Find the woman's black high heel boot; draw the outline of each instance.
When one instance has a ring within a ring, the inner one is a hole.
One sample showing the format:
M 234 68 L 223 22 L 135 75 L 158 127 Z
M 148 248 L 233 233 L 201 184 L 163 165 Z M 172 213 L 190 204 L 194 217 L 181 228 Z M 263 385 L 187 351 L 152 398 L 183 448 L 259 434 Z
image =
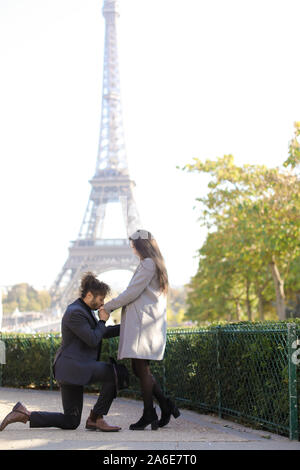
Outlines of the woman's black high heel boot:
M 152 408 L 148 409 L 144 409 L 143 415 L 142 416 L 138 422 L 130 425 L 129 428 L 131 430 L 144 430 L 150 423 L 151 425 L 151 429 L 153 430 L 157 430 L 159 426 L 158 423 L 158 417 L 155 408 Z
M 172 414 L 174 418 L 178 418 L 180 416 L 180 412 L 179 410 L 173 402 L 168 398 L 166 400 L 166 406 L 162 410 L 161 418 L 158 423 L 158 427 L 162 427 L 168 424 Z

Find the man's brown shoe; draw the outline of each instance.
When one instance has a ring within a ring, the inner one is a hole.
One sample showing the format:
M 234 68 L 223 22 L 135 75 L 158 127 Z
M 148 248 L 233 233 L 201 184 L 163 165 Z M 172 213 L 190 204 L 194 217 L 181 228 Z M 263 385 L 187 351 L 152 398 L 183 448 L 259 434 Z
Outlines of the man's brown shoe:
M 91 430 L 96 430 L 96 419 L 98 418 L 93 416 L 93 412 L 91 410 L 89 417 L 87 419 L 85 428 Z
M 5 427 L 9 424 L 11 424 L 17 422 L 21 422 L 25 423 L 28 421 L 30 416 L 30 413 L 19 401 L 13 408 L 11 412 L 6 416 L 2 422 L 0 427 L 0 431 L 4 430 Z
M 86 423 L 86 429 L 97 431 L 110 432 L 116 432 L 122 429 L 120 428 L 122 427 L 108 425 L 104 419 L 103 420 L 103 416 L 99 416 L 95 419 L 94 417 L 93 419 L 93 412 L 91 411 L 90 415 L 87 420 Z

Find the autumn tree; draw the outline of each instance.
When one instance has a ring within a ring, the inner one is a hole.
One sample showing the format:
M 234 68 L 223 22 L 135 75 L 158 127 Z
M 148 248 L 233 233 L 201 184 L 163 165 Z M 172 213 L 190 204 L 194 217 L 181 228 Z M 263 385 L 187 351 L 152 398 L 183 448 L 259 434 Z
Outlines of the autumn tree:
M 205 282 L 199 276 L 201 272 L 208 274 L 209 263 L 216 262 L 215 271 L 219 270 L 214 282 L 219 282 L 219 292 L 223 292 L 221 298 L 237 303 L 246 302 L 248 318 L 252 319 L 251 304 L 257 299 L 261 318 L 263 317 L 263 304 L 269 301 L 266 292 L 272 279 L 276 303 L 276 311 L 279 319 L 286 319 L 286 300 L 285 285 L 291 273 L 291 268 L 300 255 L 300 179 L 296 171 L 300 158 L 298 138 L 300 131 L 299 123 L 295 123 L 295 138 L 290 142 L 289 157 L 284 164 L 284 168 L 268 168 L 263 165 L 249 165 L 237 166 L 232 155 L 227 155 L 214 161 L 210 160 L 202 161 L 195 159 L 193 164 L 187 165 L 183 169 L 209 174 L 211 179 L 208 185 L 208 195 L 198 199 L 201 208 L 200 219 L 202 223 L 208 230 L 208 236 L 200 254 L 205 255 L 205 251 L 209 250 L 210 261 L 200 258 L 199 271 L 191 282 L 194 290 Z M 215 288 L 212 278 L 210 283 L 205 289 L 214 292 Z M 218 296 L 214 296 L 214 302 L 217 303 Z M 190 295 L 188 302 L 196 296 Z
M 8 293 L 4 296 L 2 300 L 3 304 L 3 312 L 6 314 L 12 313 L 17 307 L 21 312 L 30 311 L 42 311 L 50 307 L 51 302 L 51 298 L 49 292 L 45 290 L 38 291 L 28 284 L 26 283 L 21 283 L 13 286 L 9 289 Z
M 169 327 L 175 326 L 179 326 L 185 319 L 184 317 L 186 309 L 186 290 L 184 286 L 178 287 L 169 287 L 167 299 L 167 322 Z

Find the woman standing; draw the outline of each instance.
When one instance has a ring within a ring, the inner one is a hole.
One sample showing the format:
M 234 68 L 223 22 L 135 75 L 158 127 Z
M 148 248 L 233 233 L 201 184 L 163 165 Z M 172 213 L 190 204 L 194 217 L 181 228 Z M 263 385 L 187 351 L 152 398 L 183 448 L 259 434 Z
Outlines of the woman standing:
M 144 230 L 138 230 L 129 238 L 134 254 L 140 258 L 140 262 L 126 290 L 117 297 L 106 303 L 103 307 L 108 314 L 122 306 L 118 359 L 131 358 L 133 372 L 139 378 L 144 405 L 144 413 L 138 422 L 130 425 L 130 430 L 143 430 L 150 423 L 152 429 L 165 426 L 169 421 L 172 414 L 176 418 L 181 414 L 172 401 L 165 397 L 160 387 L 150 372 L 150 360 L 163 360 L 166 343 L 166 311 L 168 284 L 168 276 L 164 261 L 156 241 L 150 233 Z M 160 421 L 153 406 L 153 395 L 157 400 L 162 412 Z

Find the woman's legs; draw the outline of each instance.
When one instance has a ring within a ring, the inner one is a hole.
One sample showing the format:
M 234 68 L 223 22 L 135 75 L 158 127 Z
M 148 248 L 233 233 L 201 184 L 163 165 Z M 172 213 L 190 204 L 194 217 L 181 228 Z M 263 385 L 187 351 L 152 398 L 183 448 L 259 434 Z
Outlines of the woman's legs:
M 140 381 L 141 391 L 144 403 L 144 409 L 153 409 L 153 397 L 152 392 L 153 394 L 154 379 L 150 372 L 149 361 L 142 359 L 132 359 L 132 367 L 134 374 L 138 377 Z
M 144 412 L 142 418 L 137 423 L 130 425 L 130 429 L 134 430 L 139 429 L 144 429 L 150 422 L 152 429 L 157 429 L 158 427 L 162 427 L 168 424 L 172 415 L 176 418 L 181 414 L 175 404 L 170 399 L 166 398 L 159 385 L 151 373 L 149 365 L 149 360 L 137 359 L 132 359 L 132 369 L 134 373 L 140 380 L 141 390 L 144 403 Z M 159 421 L 155 410 L 153 407 L 153 395 L 157 400 L 162 411 L 161 418 Z
M 166 398 L 163 393 L 160 387 L 151 373 L 149 364 L 149 360 L 139 359 L 132 359 L 132 368 L 135 375 L 139 378 L 141 386 L 141 390 L 145 409 L 153 408 L 153 395 L 157 400 L 162 410 L 167 408 Z
M 151 374 L 149 366 L 149 361 L 141 359 L 132 359 L 132 368 L 135 375 L 139 378 L 140 384 L 144 405 L 144 409 L 143 414 L 139 421 L 129 426 L 129 429 L 134 430 L 144 430 L 147 425 L 151 424 L 151 430 L 157 430 L 159 426 L 159 422 L 158 417 L 156 411 L 153 406 L 153 394 L 154 379 Z
M 156 381 L 154 377 L 153 376 L 154 383 L 153 390 L 153 394 L 156 399 L 158 402 L 161 409 L 162 410 L 164 410 L 168 408 L 167 399 L 164 394 L 160 387 Z

